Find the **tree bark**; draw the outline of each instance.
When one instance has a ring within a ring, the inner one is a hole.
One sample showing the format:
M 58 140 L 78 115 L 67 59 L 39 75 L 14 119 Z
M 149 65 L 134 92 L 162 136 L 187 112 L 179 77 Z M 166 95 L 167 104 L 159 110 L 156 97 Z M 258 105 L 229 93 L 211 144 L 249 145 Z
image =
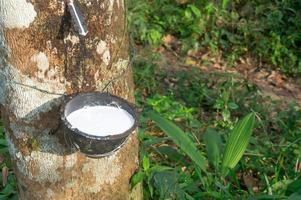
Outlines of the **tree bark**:
M 71 17 L 64 0 L 0 0 L 0 102 L 4 109 L 2 116 L 5 123 L 8 143 L 13 162 L 18 184 L 19 198 L 23 200 L 47 200 L 74 199 L 85 200 L 102 199 L 106 200 L 115 199 L 130 199 L 130 193 L 129 182 L 138 165 L 138 144 L 136 133 L 132 134 L 124 146 L 111 156 L 98 159 L 89 158 L 77 152 L 72 152 L 66 143 L 61 129 L 54 131 L 59 126 L 59 110 L 65 94 L 73 94 L 81 92 L 100 91 L 106 88 L 106 91 L 132 102 L 134 102 L 132 74 L 130 65 L 128 39 L 126 31 L 125 6 L 123 0 L 78 0 L 77 2 L 85 17 L 89 32 L 86 37 L 81 37 L 76 33 L 72 23 Z

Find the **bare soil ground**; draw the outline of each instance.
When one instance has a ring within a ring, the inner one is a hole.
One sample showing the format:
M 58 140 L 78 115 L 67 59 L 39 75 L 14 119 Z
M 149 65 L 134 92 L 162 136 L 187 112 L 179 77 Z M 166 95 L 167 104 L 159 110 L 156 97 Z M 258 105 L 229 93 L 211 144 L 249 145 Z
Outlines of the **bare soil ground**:
M 174 71 L 188 69 L 194 67 L 199 69 L 205 73 L 210 73 L 214 72 L 235 74 L 239 77 L 244 78 L 257 86 L 260 90 L 263 96 L 267 96 L 274 100 L 278 100 L 286 104 L 291 102 L 295 102 L 299 105 L 301 105 L 301 77 L 295 78 L 290 78 L 275 70 L 264 67 L 262 65 L 255 62 L 250 58 L 241 59 L 234 67 L 230 67 L 218 56 L 213 56 L 208 53 L 194 52 L 189 52 L 186 57 L 180 56 L 168 41 L 163 47 L 153 50 L 161 54 L 161 58 L 158 63 L 159 67 L 163 70 L 169 70 Z M 148 49 L 137 47 L 139 56 L 147 56 L 150 50 Z

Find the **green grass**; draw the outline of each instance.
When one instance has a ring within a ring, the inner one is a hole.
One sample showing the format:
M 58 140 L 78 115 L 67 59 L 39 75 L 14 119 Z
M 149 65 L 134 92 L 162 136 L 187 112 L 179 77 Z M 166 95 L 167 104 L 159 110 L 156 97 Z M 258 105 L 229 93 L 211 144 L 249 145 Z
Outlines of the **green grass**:
M 194 68 L 174 70 L 172 66 L 159 67 L 158 63 L 163 58 L 152 50 L 162 45 L 162 38 L 169 34 L 176 37 L 177 43 L 173 50 L 180 56 L 185 57 L 188 51 L 204 53 L 210 52 L 210 56 L 222 55 L 223 61 L 232 66 L 242 57 L 252 57 L 260 66 L 277 69 L 290 76 L 301 76 L 301 25 L 300 21 L 301 11 L 301 4 L 299 0 L 256 0 L 188 1 L 164 0 L 129 0 L 129 17 L 131 38 L 136 45 L 150 49 L 151 53 L 134 55 L 134 76 L 136 87 L 135 95 L 138 106 L 143 109 L 140 122 L 139 139 L 141 143 L 140 157 L 141 162 L 139 171 L 133 177 L 131 183 L 132 187 L 139 183 L 143 184 L 144 196 L 145 200 L 171 199 L 182 200 L 215 199 L 220 200 L 231 199 L 301 199 L 301 166 L 296 165 L 301 161 L 301 108 L 293 102 L 287 106 L 262 96 L 256 87 L 241 77 L 225 73 L 204 73 Z M 0 123 L 0 167 L 2 171 L 0 175 L 0 199 L 16 199 L 16 182 L 13 175 L 2 123 Z
M 301 25 L 300 20 L 301 14 L 301 2 L 298 0 L 265 0 L 261 1 L 255 0 L 238 0 L 232 1 L 226 0 L 214 2 L 221 2 L 220 4 L 207 0 L 200 1 L 186 0 L 184 4 L 180 4 L 175 0 L 129 0 L 129 17 L 131 34 L 137 43 L 145 45 L 149 44 L 154 45 L 160 45 L 163 37 L 169 34 L 178 38 L 182 54 L 184 54 L 189 50 L 204 52 L 210 51 L 213 55 L 222 54 L 224 59 L 229 66 L 234 65 L 237 60 L 243 56 L 250 56 L 261 65 L 270 68 L 274 68 L 292 76 L 297 76 L 301 74 Z
M 13 172 L 12 171 L 12 166 L 10 162 L 10 157 L 8 151 L 7 143 L 5 138 L 4 129 L 2 122 L 0 120 L 0 168 L 2 173 L 0 175 L 0 199 L 3 200 L 12 200 L 17 199 L 16 188 L 16 183 Z
M 141 169 L 134 178 L 133 185 L 143 181 L 145 199 L 283 199 L 293 199 L 293 195 L 298 195 L 298 191 L 287 189 L 297 187 L 300 174 L 295 168 L 296 162 L 301 158 L 301 108 L 293 103 L 284 109 L 280 103 L 262 96 L 256 87 L 240 77 L 229 74 L 215 73 L 205 74 L 196 69 L 169 72 L 167 66 L 165 70 L 157 66 L 157 60 L 138 56 L 134 66 L 134 70 L 136 82 L 136 101 L 143 110 L 139 136 L 141 143 Z M 241 129 L 243 122 L 237 122 L 252 111 L 256 113 L 256 120 L 252 136 L 250 137 L 251 128 Z M 205 170 L 198 166 L 196 157 L 209 163 Z M 148 115 L 150 110 L 156 111 L 159 115 Z M 145 85 L 152 85 L 151 90 L 145 90 Z M 190 147 L 195 146 L 197 150 L 187 149 L 188 143 Z M 228 169 L 226 177 L 223 168 Z M 147 157 L 147 165 L 143 164 Z M 148 58 L 155 58 L 152 54 Z M 196 153 L 197 157 L 189 152 Z M 227 155 L 223 160 L 223 154 Z
M 137 102 L 143 110 L 139 136 L 141 143 L 141 169 L 133 178 L 133 185 L 143 182 L 145 199 L 300 199 L 300 167 L 296 164 L 300 163 L 301 153 L 301 108 L 293 102 L 284 108 L 283 104 L 262 96 L 256 87 L 241 77 L 224 73 L 203 73 L 197 69 L 181 70 L 158 64 L 162 58 L 155 53 L 135 55 L 134 70 Z M 129 16 L 131 35 L 136 45 L 149 48 L 163 46 L 162 38 L 167 35 L 176 37 L 176 45 L 170 48 L 179 55 L 185 57 L 188 51 L 204 53 L 209 52 L 211 56 L 222 55 L 223 61 L 232 67 L 241 57 L 251 57 L 261 67 L 277 69 L 290 76 L 299 76 L 301 72 L 301 53 L 300 48 L 301 36 L 301 2 L 296 0 L 262 1 L 248 1 L 240 0 L 234 1 L 222 0 L 219 4 L 208 1 L 140 0 L 133 2 L 129 0 Z M 257 113 L 252 136 L 250 136 L 251 126 L 242 131 L 238 131 L 243 118 L 250 112 Z M 205 170 L 198 166 L 195 154 L 199 155 L 199 159 L 208 161 L 209 165 Z M 148 116 L 149 110 L 156 111 L 160 116 Z M 185 143 L 194 146 L 197 150 L 188 150 Z

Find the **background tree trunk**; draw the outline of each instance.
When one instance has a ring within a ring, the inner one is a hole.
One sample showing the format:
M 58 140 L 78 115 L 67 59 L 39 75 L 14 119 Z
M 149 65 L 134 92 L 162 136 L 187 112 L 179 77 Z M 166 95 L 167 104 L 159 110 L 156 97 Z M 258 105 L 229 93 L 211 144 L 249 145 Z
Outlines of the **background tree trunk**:
M 14 165 L 14 169 L 18 182 L 19 196 L 21 200 L 76 199 L 106 199 L 128 199 L 130 194 L 129 181 L 138 165 L 138 142 L 136 138 L 136 134 L 132 134 L 126 145 L 111 156 L 99 159 L 91 159 L 79 153 L 72 152 L 66 144 L 61 130 L 54 131 L 59 123 L 59 109 L 63 98 L 62 94 L 72 94 L 80 92 L 101 91 L 107 86 L 109 92 L 133 102 L 133 84 L 128 52 L 128 39 L 126 31 L 125 7 L 123 0 L 77 0 L 78 4 L 83 12 L 87 22 L 89 32 L 86 37 L 79 37 L 72 26 L 70 12 L 69 14 L 65 0 L 0 0 L 0 104 L 4 106 L 3 118 L 6 128 L 7 138 Z

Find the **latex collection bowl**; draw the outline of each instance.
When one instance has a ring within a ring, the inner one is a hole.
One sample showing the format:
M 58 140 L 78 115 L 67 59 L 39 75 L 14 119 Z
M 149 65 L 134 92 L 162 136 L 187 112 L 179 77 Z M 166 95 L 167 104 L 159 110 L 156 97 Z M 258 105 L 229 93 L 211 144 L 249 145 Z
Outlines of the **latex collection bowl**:
M 83 153 L 90 157 L 100 157 L 107 156 L 111 154 L 120 148 L 125 143 L 127 139 L 134 131 L 137 127 L 138 123 L 138 118 L 137 113 L 134 107 L 130 103 L 123 99 L 119 97 L 110 94 L 108 93 L 94 92 L 92 93 L 82 93 L 78 95 L 74 96 L 69 96 L 62 107 L 61 114 L 61 118 L 64 129 L 65 139 L 73 146 L 78 150 Z M 77 110 L 81 109 L 85 107 L 100 106 L 109 106 L 113 106 L 124 109 L 126 111 L 133 117 L 134 123 L 132 127 L 126 131 L 120 134 L 111 135 L 103 136 L 90 135 L 79 130 L 71 125 L 67 119 L 68 115 Z

